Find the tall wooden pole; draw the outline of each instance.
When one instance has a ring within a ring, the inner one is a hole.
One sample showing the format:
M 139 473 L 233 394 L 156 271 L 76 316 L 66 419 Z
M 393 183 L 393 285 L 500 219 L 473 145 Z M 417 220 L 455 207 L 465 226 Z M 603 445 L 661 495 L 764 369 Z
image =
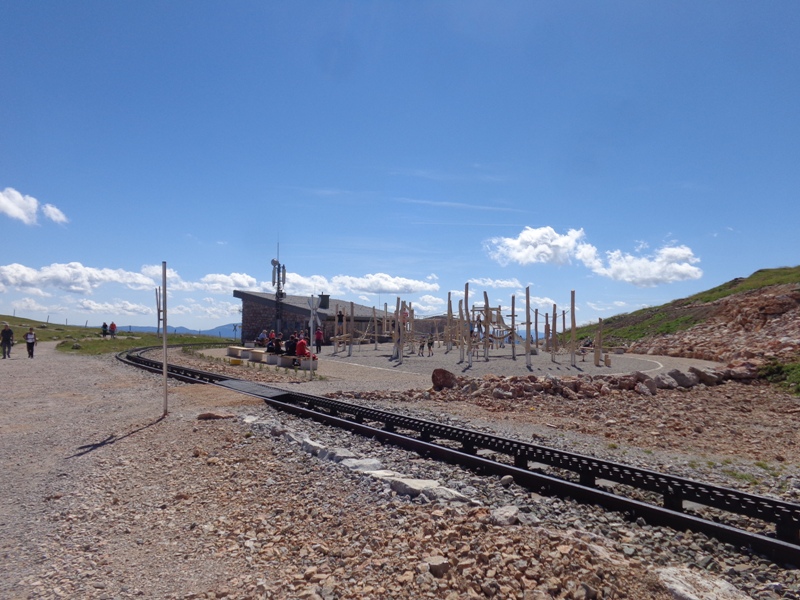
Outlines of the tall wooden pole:
M 489 345 L 492 338 L 490 334 L 492 325 L 491 313 L 491 309 L 489 306 L 488 293 L 484 291 L 484 360 L 488 362 L 489 358 Z
M 512 360 L 516 360 L 516 332 L 515 309 L 515 297 L 516 296 L 512 295 L 511 300 L 511 331 L 510 335 L 512 350 Z
M 598 323 L 598 327 L 595 338 L 594 357 L 594 363 L 595 367 L 599 367 L 600 363 L 602 348 L 602 335 L 603 321 L 601 317 Z
M 463 300 L 459 300 L 458 307 L 459 312 L 458 315 L 458 340 L 459 354 L 460 358 L 459 363 L 463 363 L 465 359 L 465 351 L 466 341 L 464 338 L 464 327 Z
M 531 334 L 530 302 L 530 289 L 529 285 L 526 289 L 526 309 L 525 313 L 526 317 L 526 356 L 526 365 L 529 369 L 531 366 L 531 343 L 530 345 Z
M 167 304 L 167 264 L 165 260 L 162 263 L 162 288 L 163 290 L 162 301 L 163 343 L 163 385 L 164 391 L 163 412 L 162 417 L 166 417 L 168 413 L 168 354 Z
M 467 347 L 468 363 L 471 368 L 472 364 L 472 323 L 468 300 L 469 292 L 468 283 L 466 283 L 465 288 L 464 301 L 465 313 L 467 321 Z
M 452 300 L 452 296 L 451 292 L 448 292 L 447 311 L 447 317 L 445 339 L 446 352 L 450 352 L 452 350 L 453 336 L 453 317 Z
M 352 353 L 354 333 L 355 329 L 354 324 L 354 304 L 351 300 L 350 305 L 349 326 L 348 330 L 350 334 L 348 350 L 348 357 L 352 356 Z
M 575 295 L 575 290 L 571 290 L 571 365 L 576 367 L 576 318 Z

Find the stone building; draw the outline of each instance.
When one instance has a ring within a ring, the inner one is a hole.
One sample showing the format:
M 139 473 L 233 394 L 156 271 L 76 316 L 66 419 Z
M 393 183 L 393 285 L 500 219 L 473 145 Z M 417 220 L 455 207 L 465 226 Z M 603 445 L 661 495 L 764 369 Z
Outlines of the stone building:
M 233 296 L 242 300 L 241 343 L 253 341 L 263 329 L 279 331 L 277 323 L 277 307 L 275 294 L 253 292 L 234 290 Z M 308 333 L 309 318 L 311 313 L 309 304 L 310 296 L 284 295 L 281 304 L 281 322 L 280 329 L 286 337 L 295 331 L 304 331 Z M 339 309 L 347 316 L 349 323 L 350 309 L 350 301 L 334 299 L 321 295 L 317 316 L 322 326 L 326 343 L 336 332 L 336 314 Z M 373 308 L 354 303 L 354 328 L 357 334 L 368 330 L 374 332 L 375 326 L 373 322 Z M 383 310 L 376 309 L 379 333 L 383 333 Z

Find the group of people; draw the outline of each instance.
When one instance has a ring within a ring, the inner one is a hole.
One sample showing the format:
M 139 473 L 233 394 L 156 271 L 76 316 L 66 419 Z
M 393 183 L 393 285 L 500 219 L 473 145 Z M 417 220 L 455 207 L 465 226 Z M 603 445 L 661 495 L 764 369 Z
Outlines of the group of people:
M 421 338 L 419 345 L 418 356 L 424 356 L 424 351 L 426 344 L 427 346 L 428 352 L 427 356 L 433 356 L 434 338 L 432 333 L 426 338 Z
M 104 339 L 110 334 L 111 339 L 115 339 L 117 329 L 117 325 L 112 321 L 110 325 L 105 322 L 103 322 L 101 329 L 102 336 Z
M 11 358 L 11 349 L 14 344 L 14 335 L 13 331 L 8 324 L 5 324 L 2 330 L 0 330 L 0 346 L 2 346 L 2 359 Z M 28 332 L 25 333 L 23 337 L 26 343 L 27 348 L 28 358 L 34 358 L 34 349 L 38 342 L 36 334 L 33 327 L 30 327 Z
M 255 341 L 255 345 L 266 348 L 267 352 L 291 356 L 304 357 L 311 357 L 312 355 L 308 346 L 308 342 L 305 333 L 296 331 L 289 336 L 288 340 L 284 341 L 282 332 L 276 333 L 273 329 L 269 333 L 264 328 Z M 324 339 L 323 330 L 319 327 L 315 330 L 314 339 L 317 354 L 321 353 L 321 349 Z

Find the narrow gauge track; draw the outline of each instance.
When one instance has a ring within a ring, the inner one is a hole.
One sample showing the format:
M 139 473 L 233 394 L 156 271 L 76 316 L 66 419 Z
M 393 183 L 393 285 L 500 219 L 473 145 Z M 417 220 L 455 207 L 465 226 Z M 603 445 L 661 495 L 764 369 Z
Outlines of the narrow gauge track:
M 777 563 L 800 566 L 800 505 L 597 458 L 420 419 L 308 394 L 292 392 L 215 373 L 167 364 L 168 375 L 186 382 L 214 384 L 263 399 L 269 405 L 280 410 L 342 428 L 414 451 L 423 456 L 458 464 L 488 475 L 511 475 L 518 484 L 541 494 L 568 497 L 580 502 L 600 505 L 607 509 L 622 512 L 632 519 L 642 518 L 650 524 L 700 532 L 748 551 L 766 555 Z M 686 501 L 729 513 L 760 520 L 773 526 L 773 532 L 763 535 L 743 530 L 718 521 L 701 518 L 684 512 Z M 598 485 L 603 480 L 662 495 L 663 507 L 598 489 Z M 128 364 L 155 372 L 163 373 L 163 363 L 142 356 L 144 352 L 154 348 L 138 348 L 118 354 L 118 359 Z M 543 465 L 576 473 L 578 482 L 541 473 Z M 478 455 L 478 450 L 485 450 L 502 458 L 497 460 Z

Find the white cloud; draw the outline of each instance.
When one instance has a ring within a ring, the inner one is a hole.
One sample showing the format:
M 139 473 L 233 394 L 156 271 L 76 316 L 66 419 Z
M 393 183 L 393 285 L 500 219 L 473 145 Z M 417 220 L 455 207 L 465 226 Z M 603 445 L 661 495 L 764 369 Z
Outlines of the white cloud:
M 477 279 L 469 279 L 468 283 L 491 288 L 520 288 L 522 285 L 517 278 L 509 279 L 476 278 Z
M 213 298 L 208 297 L 199 302 L 193 299 L 186 299 L 172 307 L 168 307 L 168 326 L 170 321 L 170 315 L 189 315 L 193 317 L 198 317 L 211 320 L 226 320 L 239 321 L 241 304 L 237 302 L 220 301 Z
M 659 249 L 653 257 L 642 257 L 625 254 L 618 250 L 607 252 L 607 266 L 593 270 L 598 274 L 606 276 L 618 281 L 623 281 L 641 287 L 654 287 L 661 284 L 692 279 L 699 279 L 702 275 L 702 270 L 692 265 L 700 261 L 687 246 L 678 246 Z
M 635 256 L 618 250 L 606 251 L 604 260 L 596 247 L 583 241 L 585 234 L 583 229 L 571 229 L 563 236 L 550 227 L 533 228 L 526 227 L 516 238 L 494 237 L 484 244 L 490 257 L 504 266 L 512 262 L 524 265 L 539 263 L 562 265 L 571 263 L 574 258 L 596 274 L 618 281 L 626 282 L 641 287 L 653 287 L 661 284 L 692 279 L 699 279 L 702 275 L 702 270 L 694 265 L 700 261 L 686 245 L 663 247 L 651 256 Z M 643 249 L 647 246 L 637 241 L 637 248 Z
M 413 303 L 413 306 L 417 315 L 426 315 L 442 313 L 446 308 L 446 300 L 430 295 L 424 295 L 419 297 L 417 301 Z
M 229 274 L 213 274 L 205 275 L 196 286 L 199 289 L 213 293 L 231 293 L 235 289 L 253 290 L 257 288 L 257 280 L 253 277 L 245 274 L 237 273 Z
M 57 223 L 61 224 L 69 222 L 67 218 L 62 211 L 55 206 L 51 204 L 45 204 L 42 208 L 43 214 L 49 219 Z
M 585 235 L 583 229 L 578 230 L 570 229 L 566 235 L 559 234 L 551 227 L 532 228 L 526 226 L 516 238 L 509 238 L 499 237 L 490 239 L 486 245 L 490 257 L 502 265 L 514 262 L 524 265 L 539 263 L 565 264 L 570 262 Z
M 9 287 L 24 289 L 38 289 L 51 287 L 74 293 L 89 293 L 101 285 L 109 283 L 118 283 L 135 290 L 150 289 L 154 288 L 154 280 L 142 274 L 118 269 L 97 268 L 87 267 L 77 262 L 63 264 L 55 263 L 37 270 L 17 263 L 0 266 L 0 284 Z
M 557 304 L 552 298 L 548 297 L 544 297 L 532 296 L 530 299 L 530 304 L 532 309 L 540 309 L 540 311 L 548 311 L 552 309 L 553 304 Z
M 112 315 L 107 318 L 113 318 L 114 315 L 137 316 L 155 314 L 155 308 L 146 306 L 141 304 L 132 303 L 128 301 L 116 299 L 110 302 L 96 302 L 89 299 L 80 299 L 75 306 L 80 311 L 92 314 L 97 314 Z
M 21 221 L 27 225 L 35 225 L 37 222 L 37 215 L 39 208 L 39 201 L 34 197 L 22 194 L 13 188 L 7 188 L 4 190 L 0 191 L 0 213 Z M 45 217 L 57 223 L 65 223 L 69 221 L 62 211 L 52 204 L 46 204 L 42 207 L 42 211 Z
M 38 207 L 38 200 L 31 196 L 23 195 L 13 188 L 7 188 L 0 193 L 0 213 L 5 214 L 13 219 L 19 220 L 28 225 L 36 224 L 36 218 Z
M 332 288 L 335 287 L 323 276 L 316 275 L 312 276 L 303 276 L 296 273 L 287 272 L 286 292 L 295 295 L 304 295 L 309 296 L 313 294 L 317 295 L 321 293 L 332 294 L 336 294 L 340 291 Z M 276 289 L 271 286 L 271 280 L 263 287 L 265 291 L 271 293 Z
M 182 292 L 203 291 L 218 294 L 231 294 L 234 289 L 238 289 L 255 291 L 263 288 L 254 277 L 241 273 L 219 274 L 207 274 L 198 281 L 193 282 L 184 280 L 175 269 L 167 267 L 166 273 L 167 277 L 167 292 Z M 160 286 L 163 278 L 163 265 L 144 265 L 141 269 L 143 275 L 149 277 Z
M 350 293 L 410 294 L 423 292 L 438 291 L 440 286 L 436 283 L 432 283 L 400 277 L 391 276 L 384 273 L 377 273 L 357 277 L 341 275 L 334 276 L 331 280 L 334 293 L 352 292 Z
M 49 309 L 32 298 L 22 298 L 12 303 L 13 308 L 22 312 L 44 312 Z

